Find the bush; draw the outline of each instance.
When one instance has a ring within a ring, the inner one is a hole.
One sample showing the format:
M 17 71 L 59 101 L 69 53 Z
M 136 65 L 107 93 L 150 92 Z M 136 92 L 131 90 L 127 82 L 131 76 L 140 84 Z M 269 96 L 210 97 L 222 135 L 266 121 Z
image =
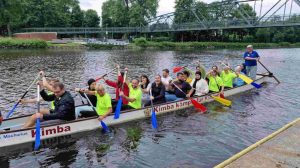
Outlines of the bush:
M 172 41 L 171 38 L 167 37 L 154 37 L 150 40 L 156 42 L 165 42 Z
M 46 41 L 35 39 L 23 39 L 5 38 L 0 38 L 0 48 L 46 48 L 48 46 L 46 42 Z
M 134 39 L 135 46 L 136 45 L 142 47 L 146 47 L 148 40 L 147 42 L 146 38 L 142 37 L 140 38 L 138 38 Z

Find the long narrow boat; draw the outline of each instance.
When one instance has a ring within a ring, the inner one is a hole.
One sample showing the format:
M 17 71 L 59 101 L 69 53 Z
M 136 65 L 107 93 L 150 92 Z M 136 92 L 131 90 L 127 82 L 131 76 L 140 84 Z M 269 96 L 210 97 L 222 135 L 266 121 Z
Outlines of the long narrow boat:
M 7 130 L 0 133 L 0 148 L 21 144 L 35 141 L 35 128 L 20 129 L 30 115 L 22 116 L 4 120 L 0 128 L 0 130 Z M 41 140 L 78 133 L 81 132 L 88 131 L 101 128 L 100 124 L 96 117 L 91 117 L 89 118 L 81 118 L 73 121 L 65 122 L 60 124 L 56 124 L 46 125 L 41 127 Z M 134 110 L 130 110 L 122 112 L 119 119 L 114 119 L 113 115 L 109 116 L 104 119 L 104 122 L 109 126 L 115 125 L 141 119 L 150 118 L 151 112 L 150 107 L 143 108 Z M 156 105 L 154 107 L 157 115 L 159 115 L 186 108 L 193 106 L 190 101 L 190 100 L 185 100 L 177 101 Z M 223 91 L 226 97 L 247 91 L 253 88 L 252 85 L 242 85 L 244 86 L 237 87 Z M 203 96 L 195 97 L 193 98 L 200 103 L 205 103 L 215 101 L 211 96 L 215 94 L 208 94 Z M 254 83 L 261 84 L 267 82 L 273 77 L 266 73 L 264 74 L 257 75 L 257 79 Z

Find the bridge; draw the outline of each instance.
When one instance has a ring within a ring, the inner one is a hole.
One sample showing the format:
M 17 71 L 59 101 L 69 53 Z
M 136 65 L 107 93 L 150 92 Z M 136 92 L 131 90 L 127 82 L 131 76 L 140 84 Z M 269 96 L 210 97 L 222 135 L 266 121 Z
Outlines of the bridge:
M 238 29 L 260 28 L 275 27 L 283 27 L 300 26 L 300 9 L 298 14 L 292 14 L 292 10 L 300 7 L 300 0 L 279 0 L 271 7 L 267 9 L 265 13 L 262 13 L 262 9 L 264 5 L 263 0 L 223 0 L 213 3 L 218 6 L 218 10 L 223 10 L 223 16 L 212 18 L 207 18 L 202 15 L 201 12 L 196 13 L 196 7 L 192 5 L 190 9 L 185 9 L 181 12 L 190 12 L 197 18 L 195 22 L 190 22 L 174 23 L 174 18 L 175 12 L 164 14 L 148 20 L 148 24 L 137 27 L 103 27 L 99 28 L 91 27 L 54 27 L 32 28 L 25 28 L 20 30 L 19 32 L 56 32 L 59 34 L 77 34 L 118 33 L 144 33 L 167 32 L 199 31 L 204 30 L 215 30 Z M 251 4 L 254 11 L 259 14 L 255 16 L 249 16 L 249 14 L 241 8 L 238 7 L 244 3 Z M 233 17 L 229 17 L 229 12 L 233 10 L 238 11 L 239 18 Z

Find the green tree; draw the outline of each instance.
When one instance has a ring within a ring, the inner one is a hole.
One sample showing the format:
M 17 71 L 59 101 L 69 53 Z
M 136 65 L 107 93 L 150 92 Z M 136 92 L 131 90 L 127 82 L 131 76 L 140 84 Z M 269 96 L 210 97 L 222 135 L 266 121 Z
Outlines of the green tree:
M 9 36 L 13 35 L 12 34 L 12 28 L 13 28 L 22 24 L 23 24 L 23 5 L 24 5 L 22 0 L 8 0 L 10 1 L 4 0 L 0 0 L 0 26 L 5 26 L 7 30 Z
M 81 10 L 79 5 L 75 5 L 71 12 L 71 23 L 70 23 L 72 27 L 82 27 L 84 22 L 84 12 Z
M 195 21 L 195 18 L 191 10 L 193 6 L 193 1 L 195 0 L 176 0 L 175 3 L 174 24 L 175 23 L 177 24 L 182 23 L 186 23 Z
M 129 10 L 126 5 L 125 7 L 124 4 L 123 0 L 109 0 L 105 2 L 104 2 L 102 6 L 102 26 L 107 27 L 124 27 L 128 26 L 129 22 L 128 10 Z
M 131 0 L 131 6 L 129 9 L 129 24 L 130 26 L 134 26 L 147 25 L 147 24 L 146 20 L 156 16 L 158 5 L 158 0 Z
M 104 2 L 102 6 L 102 26 L 113 27 L 137 26 L 143 25 L 142 26 L 148 25 L 146 20 L 156 16 L 156 12 L 158 7 L 158 0 L 131 0 L 131 5 L 127 7 L 124 3 L 124 0 L 109 0 L 105 2 Z
M 67 27 L 71 26 L 75 21 L 70 17 L 75 14 L 73 13 L 72 15 L 72 11 L 78 11 L 79 4 L 79 0 L 24 0 L 25 2 L 25 6 L 24 6 L 26 13 L 26 27 Z
M 259 42 L 270 42 L 270 36 L 271 38 L 270 29 L 268 28 L 259 28 L 257 31 L 255 37 L 256 35 L 256 40 Z
M 84 21 L 84 26 L 89 27 L 98 27 L 100 23 L 100 19 L 96 11 L 91 9 L 90 9 L 86 11 L 85 10 Z

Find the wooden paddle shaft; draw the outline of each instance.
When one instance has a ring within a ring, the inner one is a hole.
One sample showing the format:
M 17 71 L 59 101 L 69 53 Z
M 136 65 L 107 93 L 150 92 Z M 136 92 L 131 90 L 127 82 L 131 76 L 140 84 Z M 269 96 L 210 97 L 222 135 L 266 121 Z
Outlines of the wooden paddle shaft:
M 274 76 L 272 72 L 270 72 L 268 68 L 259 60 L 258 61 L 264 68 L 264 69 L 268 71 L 269 75 L 273 77 L 279 84 L 281 82 Z

